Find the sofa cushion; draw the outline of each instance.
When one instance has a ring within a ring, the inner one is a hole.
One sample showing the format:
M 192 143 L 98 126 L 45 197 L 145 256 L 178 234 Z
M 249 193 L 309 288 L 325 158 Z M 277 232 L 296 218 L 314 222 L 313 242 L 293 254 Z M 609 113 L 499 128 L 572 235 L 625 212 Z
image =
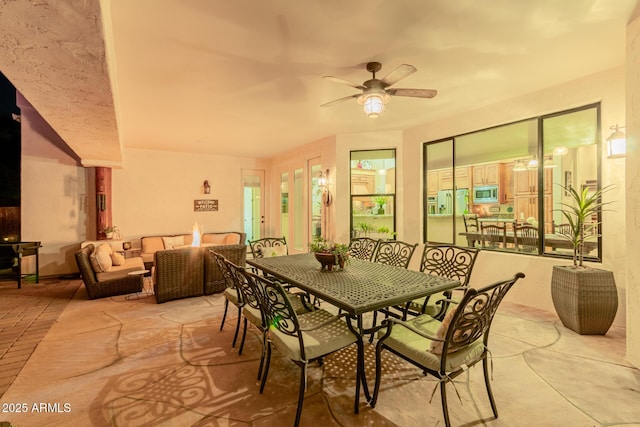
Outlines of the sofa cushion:
M 90 262 L 93 269 L 95 273 L 109 271 L 113 265 L 111 257 L 112 249 L 110 245 L 106 244 L 99 244 L 90 256 Z
M 145 269 L 144 264 L 141 257 L 134 257 L 125 259 L 124 265 L 117 266 L 113 266 L 109 271 L 96 273 L 96 278 L 98 282 L 103 281 L 120 278 L 127 277 L 129 272 L 143 270 Z
M 159 250 L 164 250 L 164 243 L 161 236 L 156 237 L 143 237 L 141 240 L 141 252 L 144 253 L 151 254 L 151 259 L 154 253 Z
M 124 255 L 118 252 L 112 252 L 111 254 L 112 264 L 115 266 L 119 266 L 124 264 L 125 260 L 125 259 Z
M 233 232 L 228 233 L 206 233 L 202 235 L 202 243 L 205 244 L 223 245 L 238 244 L 240 243 L 240 234 Z
M 184 238 L 184 236 L 180 235 L 178 236 L 168 236 L 162 237 L 163 242 L 164 244 L 164 248 L 165 250 L 174 249 L 185 245 Z

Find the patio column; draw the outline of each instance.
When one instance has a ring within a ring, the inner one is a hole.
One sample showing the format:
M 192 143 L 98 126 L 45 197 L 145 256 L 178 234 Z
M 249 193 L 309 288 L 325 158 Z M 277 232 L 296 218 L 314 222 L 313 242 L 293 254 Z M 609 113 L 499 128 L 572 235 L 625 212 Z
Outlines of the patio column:
M 626 286 L 627 322 L 626 326 L 627 340 L 627 360 L 636 366 L 640 366 L 640 266 L 635 256 L 640 252 L 640 188 L 638 184 L 640 180 L 640 16 L 640 10 L 636 10 L 635 17 L 627 26 L 626 49 L 626 147 L 626 171 L 625 176 L 626 224 L 627 281 Z
M 111 168 L 101 167 L 95 167 L 96 211 L 96 220 L 97 240 L 106 240 L 106 235 L 103 231 L 106 227 L 112 226 L 112 198 L 111 194 L 112 190 L 112 184 L 111 180 L 112 176 L 112 172 Z

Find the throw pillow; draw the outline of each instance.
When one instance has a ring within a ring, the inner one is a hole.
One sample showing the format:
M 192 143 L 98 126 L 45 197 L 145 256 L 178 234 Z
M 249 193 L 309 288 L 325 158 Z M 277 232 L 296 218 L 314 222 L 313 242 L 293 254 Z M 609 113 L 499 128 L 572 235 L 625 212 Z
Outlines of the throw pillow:
M 436 333 L 436 337 L 440 339 L 444 339 L 453 317 L 457 309 L 452 309 L 447 312 L 439 328 Z M 442 354 L 443 350 L 444 342 L 438 341 L 431 341 L 430 351 L 435 354 Z M 455 351 L 455 348 L 451 349 L 451 348 L 447 351 L 450 352 Z
M 171 237 L 162 237 L 165 249 L 175 249 L 180 246 L 184 246 L 185 245 L 184 240 L 184 236 L 173 236 Z
M 110 255 L 113 251 L 113 249 L 110 244 L 104 243 L 102 243 L 95 248 L 95 251 L 101 252 L 105 252 Z
M 124 264 L 125 263 L 125 259 L 124 255 L 118 252 L 112 252 L 111 254 L 112 264 L 116 266 L 120 266 Z
M 261 248 L 261 251 L 262 257 L 266 258 L 270 257 L 279 256 L 283 256 L 287 254 L 287 246 L 285 245 L 281 245 L 283 246 L 265 247 Z
M 112 262 L 111 255 L 108 251 L 104 250 L 95 250 L 90 256 L 90 262 L 94 271 L 97 272 L 105 272 L 111 269 L 113 264 Z

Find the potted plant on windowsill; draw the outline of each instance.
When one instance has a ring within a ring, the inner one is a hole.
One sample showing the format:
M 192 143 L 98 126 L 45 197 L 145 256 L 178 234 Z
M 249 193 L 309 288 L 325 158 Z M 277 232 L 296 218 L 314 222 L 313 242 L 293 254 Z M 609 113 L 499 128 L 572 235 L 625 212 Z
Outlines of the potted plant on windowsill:
M 380 215 L 384 215 L 385 213 L 385 205 L 386 207 L 388 201 L 388 197 L 386 196 L 377 196 L 373 197 L 373 201 L 377 204 L 378 208 L 377 214 Z
M 328 268 L 326 269 L 332 272 L 335 265 L 342 269 L 349 263 L 349 249 L 347 244 L 332 243 L 320 236 L 316 236 L 309 246 L 310 251 L 313 252 L 316 258 L 321 263 L 321 269 Z
M 618 303 L 616 284 L 612 272 L 583 265 L 585 240 L 598 237 L 598 223 L 590 220 L 609 202 L 602 202 L 602 195 L 612 187 L 608 186 L 591 192 L 586 187 L 580 192 L 571 187 L 562 187 L 572 199 L 572 203 L 561 203 L 563 207 L 561 211 L 569 226 L 570 232 L 561 235 L 571 242 L 573 249 L 573 266 L 553 266 L 551 290 L 554 307 L 564 326 L 582 335 L 604 335 L 610 327 L 616 315 Z

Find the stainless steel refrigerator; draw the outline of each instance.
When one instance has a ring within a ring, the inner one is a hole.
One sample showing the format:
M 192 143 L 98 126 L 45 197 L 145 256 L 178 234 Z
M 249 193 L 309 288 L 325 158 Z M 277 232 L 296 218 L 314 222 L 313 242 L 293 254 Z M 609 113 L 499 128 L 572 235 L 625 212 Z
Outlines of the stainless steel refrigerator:
M 455 209 L 455 216 L 462 216 L 467 208 L 468 199 L 468 189 L 459 189 L 457 190 L 442 190 L 438 192 L 437 211 L 438 214 L 446 215 L 450 215 L 454 214 L 454 207 Z

